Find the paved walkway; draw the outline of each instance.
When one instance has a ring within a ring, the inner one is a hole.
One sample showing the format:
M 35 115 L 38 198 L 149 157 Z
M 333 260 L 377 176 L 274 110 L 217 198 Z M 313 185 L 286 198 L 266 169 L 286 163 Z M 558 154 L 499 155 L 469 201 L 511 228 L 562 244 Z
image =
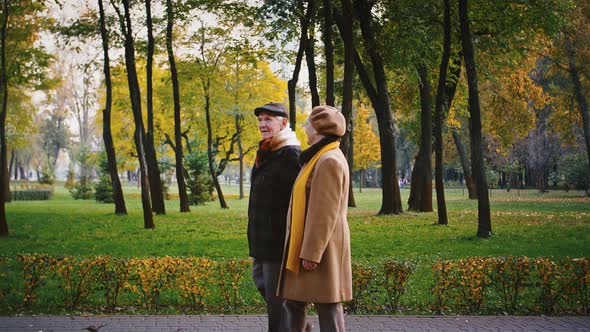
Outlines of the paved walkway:
M 217 331 L 266 331 L 267 320 L 265 316 L 255 315 L 224 315 L 208 316 L 204 315 L 146 316 L 138 316 L 119 315 L 115 316 L 32 316 L 0 317 L 0 331 L 31 331 L 35 332 L 82 331 L 102 332 L 115 331 L 127 332 L 132 331 L 160 332 Z M 477 332 L 502 331 L 528 331 L 541 332 L 550 331 L 573 332 L 590 331 L 590 317 L 549 317 L 527 316 L 372 316 L 346 316 L 347 331 L 422 331 L 430 332 L 463 331 Z M 313 331 L 319 331 L 317 316 L 311 316 L 310 320 L 314 326 Z

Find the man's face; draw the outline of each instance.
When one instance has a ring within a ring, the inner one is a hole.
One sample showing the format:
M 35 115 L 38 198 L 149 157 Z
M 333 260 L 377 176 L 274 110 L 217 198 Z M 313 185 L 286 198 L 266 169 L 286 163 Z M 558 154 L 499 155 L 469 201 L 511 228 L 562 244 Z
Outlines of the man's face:
M 271 138 L 287 126 L 287 119 L 283 117 L 272 114 L 265 112 L 261 112 L 258 117 L 258 127 L 263 139 Z

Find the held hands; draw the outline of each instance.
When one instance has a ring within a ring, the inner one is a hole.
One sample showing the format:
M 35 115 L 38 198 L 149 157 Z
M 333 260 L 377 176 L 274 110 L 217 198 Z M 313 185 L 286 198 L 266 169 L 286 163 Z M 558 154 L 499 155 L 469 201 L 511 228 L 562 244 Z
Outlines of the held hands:
M 318 264 L 314 262 L 303 259 L 302 258 L 302 262 L 303 268 L 307 271 L 313 271 L 317 269 Z

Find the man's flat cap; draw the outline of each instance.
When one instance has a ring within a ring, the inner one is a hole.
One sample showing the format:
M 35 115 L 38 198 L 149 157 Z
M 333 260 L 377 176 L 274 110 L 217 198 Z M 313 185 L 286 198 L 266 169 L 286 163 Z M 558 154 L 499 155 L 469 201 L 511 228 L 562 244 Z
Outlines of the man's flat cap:
M 257 107 L 254 111 L 255 115 L 258 116 L 262 112 L 266 112 L 281 116 L 287 118 L 289 117 L 289 114 L 285 104 L 281 103 L 270 102 L 262 106 Z

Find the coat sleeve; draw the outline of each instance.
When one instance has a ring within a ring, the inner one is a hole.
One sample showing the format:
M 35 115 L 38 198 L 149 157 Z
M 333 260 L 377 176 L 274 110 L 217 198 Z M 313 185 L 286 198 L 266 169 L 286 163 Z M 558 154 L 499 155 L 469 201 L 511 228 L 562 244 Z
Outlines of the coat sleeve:
M 340 206 L 343 194 L 344 171 L 340 162 L 336 159 L 329 157 L 317 163 L 312 179 L 306 217 L 302 246 L 300 254 L 300 258 L 319 263 L 331 237 L 334 229 L 340 217 Z

